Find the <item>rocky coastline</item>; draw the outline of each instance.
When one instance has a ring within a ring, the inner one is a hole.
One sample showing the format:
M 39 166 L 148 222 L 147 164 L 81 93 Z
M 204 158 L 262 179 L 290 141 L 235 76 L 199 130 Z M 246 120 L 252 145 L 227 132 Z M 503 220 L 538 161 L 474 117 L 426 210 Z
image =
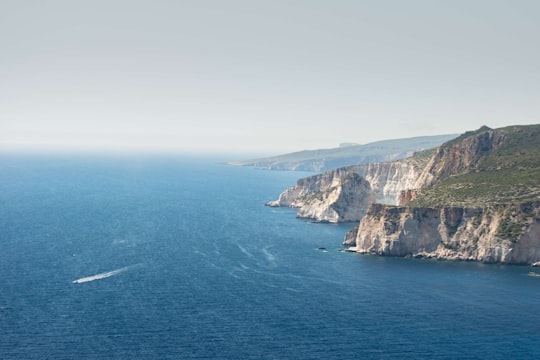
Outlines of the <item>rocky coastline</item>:
M 357 252 L 380 255 L 462 261 L 478 261 L 486 263 L 500 263 L 530 265 L 540 261 L 540 202 L 509 205 L 501 205 L 484 208 L 472 208 L 452 207 L 430 208 L 396 207 L 377 204 L 372 205 L 356 230 L 356 238 L 352 230 L 346 245 L 354 246 Z
M 432 189 L 445 181 L 466 174 L 479 174 L 487 162 L 486 158 L 499 149 L 506 150 L 511 140 L 508 130 L 496 130 L 481 128 L 442 145 L 429 155 L 423 154 L 396 161 L 348 166 L 298 180 L 296 185 L 284 191 L 276 201 L 267 202 L 267 206 L 281 206 L 298 208 L 298 218 L 307 218 L 317 222 L 357 222 L 358 224 L 346 234 L 343 243 L 349 250 L 364 254 L 437 259 L 441 260 L 530 265 L 540 265 L 540 200 L 531 189 L 533 201 L 523 201 L 518 197 L 512 201 L 477 203 L 466 198 L 456 205 L 451 203 L 434 206 L 420 206 L 417 202 L 425 189 Z

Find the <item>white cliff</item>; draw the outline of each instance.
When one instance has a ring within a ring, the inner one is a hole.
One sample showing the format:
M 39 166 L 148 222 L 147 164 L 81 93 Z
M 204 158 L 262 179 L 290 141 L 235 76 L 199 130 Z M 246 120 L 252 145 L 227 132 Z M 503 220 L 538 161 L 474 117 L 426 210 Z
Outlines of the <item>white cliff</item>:
M 300 218 L 314 219 L 319 222 L 328 222 L 333 223 L 358 221 L 366 213 L 369 206 L 374 200 L 374 196 L 369 183 L 364 179 L 355 173 L 350 173 L 343 178 L 333 181 L 334 186 L 328 187 L 325 191 L 317 193 L 305 200 L 303 205 L 299 209 L 297 215 Z
M 464 260 L 494 263 L 531 264 L 540 261 L 540 202 L 514 205 L 502 205 L 485 208 L 460 208 L 456 207 L 426 208 L 393 207 L 377 204 L 372 205 L 360 223 L 356 238 L 356 252 L 395 256 L 423 257 L 449 260 Z
M 402 191 L 411 187 L 419 175 L 427 160 L 406 159 L 399 161 L 348 166 L 298 180 L 296 185 L 287 189 L 280 195 L 278 200 L 267 202 L 268 206 L 276 206 L 299 208 L 298 217 L 311 219 L 323 222 L 336 222 L 359 221 L 366 211 L 368 205 L 374 202 L 397 205 Z M 363 178 L 362 182 L 357 178 Z

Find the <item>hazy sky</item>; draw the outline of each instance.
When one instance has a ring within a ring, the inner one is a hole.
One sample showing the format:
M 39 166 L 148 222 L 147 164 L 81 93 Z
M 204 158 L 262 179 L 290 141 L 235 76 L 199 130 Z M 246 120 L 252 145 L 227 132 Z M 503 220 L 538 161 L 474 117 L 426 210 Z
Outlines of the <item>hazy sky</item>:
M 316 1 L 273 0 L 169 1 L 41 1 L 1 0 L 0 5 L 0 147 L 82 147 L 197 150 L 272 153 L 337 146 L 341 142 L 365 143 L 381 139 L 463 132 L 485 126 L 540 123 L 540 1 L 498 0 Z

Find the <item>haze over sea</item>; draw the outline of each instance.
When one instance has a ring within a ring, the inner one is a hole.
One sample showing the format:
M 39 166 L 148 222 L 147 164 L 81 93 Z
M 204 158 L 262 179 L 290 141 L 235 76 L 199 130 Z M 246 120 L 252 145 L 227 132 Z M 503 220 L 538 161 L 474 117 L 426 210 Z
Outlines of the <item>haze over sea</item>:
M 242 359 L 453 358 L 484 359 L 535 358 L 540 352 L 540 278 L 528 276 L 529 267 L 443 262 L 369 256 L 338 252 L 343 235 L 353 224 L 338 225 L 316 224 L 296 219 L 294 210 L 264 207 L 264 202 L 277 198 L 280 192 L 308 173 L 263 171 L 252 168 L 225 166 L 215 159 L 156 156 L 103 156 L 1 155 L 0 160 L 0 359 L 155 359 L 216 358 Z

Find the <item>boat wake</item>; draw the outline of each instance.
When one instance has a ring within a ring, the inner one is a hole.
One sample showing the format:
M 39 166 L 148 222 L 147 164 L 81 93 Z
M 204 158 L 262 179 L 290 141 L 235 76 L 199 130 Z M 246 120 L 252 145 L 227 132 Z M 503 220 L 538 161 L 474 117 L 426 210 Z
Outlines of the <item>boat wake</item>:
M 72 282 L 72 283 L 79 284 L 107 278 L 116 275 L 125 271 L 129 269 L 131 267 L 127 266 L 129 267 L 125 267 L 111 271 L 98 274 L 90 276 L 77 279 L 73 281 Z

